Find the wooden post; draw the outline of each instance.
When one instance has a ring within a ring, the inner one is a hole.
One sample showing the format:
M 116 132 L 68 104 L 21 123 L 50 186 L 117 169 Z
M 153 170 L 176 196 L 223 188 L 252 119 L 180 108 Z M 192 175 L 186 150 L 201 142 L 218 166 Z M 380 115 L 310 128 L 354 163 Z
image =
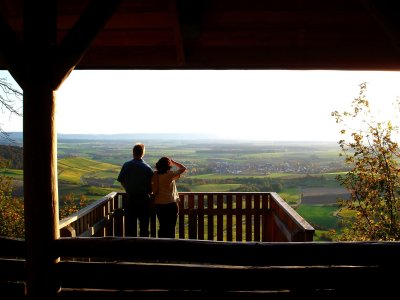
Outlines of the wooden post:
M 197 228 L 198 230 L 197 221 L 197 208 L 194 207 L 194 194 L 190 194 L 189 196 L 188 194 L 188 238 L 191 239 L 197 239 Z
M 263 208 L 265 212 L 263 215 L 263 232 L 264 230 L 263 236 L 265 239 L 263 237 L 263 242 L 273 242 L 274 240 L 274 221 L 273 216 L 271 195 L 269 194 L 268 193 L 267 206 L 265 208 L 263 204 Z
M 59 237 L 58 222 L 59 222 L 58 205 L 57 172 L 56 137 L 53 121 L 54 117 L 55 96 L 48 86 L 32 85 L 24 87 L 24 192 L 27 252 L 27 291 L 30 299 L 50 299 L 54 297 L 55 288 L 50 270 L 56 262 L 56 258 L 51 254 L 52 242 Z
M 27 249 L 27 295 L 29 299 L 54 299 L 58 289 L 51 271 L 58 259 L 52 254 L 53 243 L 59 236 L 58 192 L 57 181 L 57 141 L 55 125 L 55 91 L 53 87 L 53 66 L 54 48 L 56 44 L 57 14 L 57 1 L 45 0 L 38 3 L 26 0 L 24 4 L 24 30 L 25 64 L 22 89 L 24 94 L 23 111 L 24 184 L 25 221 Z
M 124 217 L 123 202 L 124 204 L 123 197 L 127 196 L 125 195 L 127 194 L 117 194 L 113 200 L 114 210 L 115 210 L 113 222 L 114 224 L 114 236 L 117 237 L 123 237 L 124 235 Z

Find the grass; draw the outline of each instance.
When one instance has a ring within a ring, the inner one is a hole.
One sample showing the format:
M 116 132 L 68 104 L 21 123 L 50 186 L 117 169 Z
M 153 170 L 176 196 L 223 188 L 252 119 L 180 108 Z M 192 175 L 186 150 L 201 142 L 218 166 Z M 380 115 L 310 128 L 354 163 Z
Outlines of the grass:
M 267 178 L 267 175 L 255 175 L 235 174 L 214 174 L 213 173 L 209 174 L 193 175 L 191 173 L 190 178 L 195 179 L 214 180 L 223 180 L 228 179 L 249 178 L 249 177 L 256 178 Z
M 10 177 L 17 180 L 23 180 L 23 172 L 22 170 L 8 169 L 3 169 L 2 171 L 2 175 Z
M 300 197 L 299 190 L 298 188 L 288 188 L 283 191 L 278 193 L 286 202 L 292 205 L 298 203 Z
M 338 230 L 338 219 L 335 215 L 336 210 L 337 212 L 338 206 L 336 205 L 309 205 L 301 204 L 296 211 L 309 223 L 316 229 L 325 230 L 329 230 L 333 229 Z
M 195 185 L 191 186 L 192 193 L 193 192 L 227 192 L 233 189 L 237 188 L 241 186 L 241 184 L 206 184 L 202 185 Z M 179 187 L 178 185 L 178 189 L 179 191 Z

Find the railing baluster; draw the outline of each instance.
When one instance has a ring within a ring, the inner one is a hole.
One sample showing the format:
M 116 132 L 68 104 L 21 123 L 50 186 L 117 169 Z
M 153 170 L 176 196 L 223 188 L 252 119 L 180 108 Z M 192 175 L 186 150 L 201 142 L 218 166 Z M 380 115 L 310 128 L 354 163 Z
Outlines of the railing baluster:
M 253 217 L 254 219 L 254 225 L 253 229 L 254 241 L 261 241 L 260 234 L 260 220 L 262 212 L 260 206 L 260 199 L 262 196 L 262 194 L 255 194 L 253 200 L 254 210 L 255 212 Z
M 207 205 L 208 215 L 207 220 L 208 220 L 207 224 L 208 230 L 208 237 L 207 235 L 208 240 L 213 240 L 214 238 L 214 203 L 213 194 L 207 194 Z
M 102 209 L 103 213 L 102 211 L 103 218 L 106 218 L 108 214 L 107 209 L 107 204 L 106 202 L 103 206 L 103 211 Z M 106 232 L 107 224 L 106 224 L 101 232 L 100 230 L 99 232 L 99 236 L 103 236 L 104 237 L 106 236 Z M 107 223 L 108 223 L 106 219 L 105 221 Z
M 185 239 L 185 221 L 187 214 L 186 215 L 185 201 L 186 195 L 184 194 L 179 194 L 180 200 L 178 204 L 179 206 L 179 215 L 178 217 L 179 233 L 178 235 L 180 239 Z
M 263 200 L 263 206 L 265 210 L 265 212 L 263 216 L 263 224 L 265 236 L 265 240 L 264 238 L 263 241 L 268 242 L 272 242 L 274 239 L 274 231 L 273 220 L 273 216 L 271 208 L 271 198 L 270 194 L 269 194 L 265 202 Z
M 243 240 L 242 235 L 242 194 L 236 194 L 236 209 L 235 207 L 236 213 L 236 241 L 238 241 L 239 242 Z
M 204 240 L 204 194 L 197 194 L 198 198 L 197 210 L 198 222 L 198 239 L 200 240 Z
M 218 194 L 217 197 L 217 240 L 219 241 L 223 241 L 223 231 L 224 227 L 223 218 L 224 213 L 223 204 L 223 194 Z
M 232 203 L 233 199 L 232 194 L 231 195 L 230 193 L 226 195 L 226 208 L 227 212 L 226 219 L 226 240 L 228 241 L 232 241 L 233 236 L 232 233 L 233 226 L 232 219 Z
M 114 197 L 114 207 L 115 211 L 113 219 L 114 223 L 114 235 L 122 237 L 124 234 L 124 221 L 123 210 L 122 206 L 124 194 L 118 194 L 117 197 Z
M 188 225 L 189 223 L 188 233 L 189 239 L 197 239 L 197 212 L 194 207 L 194 194 L 190 194 L 189 196 L 188 194 Z
M 252 221 L 252 194 L 246 194 L 245 197 L 245 203 L 246 207 L 245 214 L 246 237 L 246 241 L 251 241 L 253 240 L 252 235 L 253 230 Z

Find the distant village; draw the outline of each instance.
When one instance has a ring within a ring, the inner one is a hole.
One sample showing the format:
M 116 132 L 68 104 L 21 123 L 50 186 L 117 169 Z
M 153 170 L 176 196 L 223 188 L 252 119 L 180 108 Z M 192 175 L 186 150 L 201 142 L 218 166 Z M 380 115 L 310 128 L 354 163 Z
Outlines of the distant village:
M 204 173 L 229 174 L 248 174 L 267 175 L 270 173 L 286 173 L 309 174 L 314 174 L 332 172 L 344 171 L 345 167 L 341 163 L 331 162 L 324 164 L 320 162 L 294 162 L 272 163 L 269 162 L 265 163 L 247 163 L 249 162 L 238 163 L 223 161 L 216 161 L 209 165 L 208 170 L 204 170 Z

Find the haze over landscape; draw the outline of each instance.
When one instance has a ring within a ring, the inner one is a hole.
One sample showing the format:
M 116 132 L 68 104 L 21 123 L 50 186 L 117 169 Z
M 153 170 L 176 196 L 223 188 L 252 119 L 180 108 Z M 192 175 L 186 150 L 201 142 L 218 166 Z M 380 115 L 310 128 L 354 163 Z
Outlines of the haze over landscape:
M 336 175 L 347 170 L 339 153 L 340 128 L 331 115 L 333 111 L 350 110 L 353 99 L 359 95 L 361 83 L 368 82 L 367 96 L 373 112 L 384 121 L 394 120 L 398 112 L 392 105 L 400 94 L 400 72 L 291 71 L 219 71 L 215 70 L 203 71 L 149 71 L 74 71 L 57 93 L 57 109 L 56 122 L 58 137 L 57 150 L 58 188 L 61 207 L 71 199 L 84 199 L 85 205 L 113 191 L 123 191 L 120 185 L 116 180 L 120 167 L 131 155 L 132 144 L 139 141 L 147 143 L 146 161 L 153 167 L 160 156 L 168 155 L 183 161 L 189 170 L 179 183 L 179 191 L 202 192 L 258 192 L 275 191 L 317 229 L 316 240 L 330 240 L 329 232 L 341 229 L 339 220 L 343 217 L 337 205 L 337 198 L 348 198 L 348 193 L 336 179 Z M 13 133 L 10 137 L 22 146 L 22 119 L 2 109 L 0 124 L 5 131 Z M 22 149 L 15 149 L 14 167 L 6 172 L 15 182 L 14 194 L 21 197 L 23 193 Z M 9 75 L 3 71 L 0 76 L 17 86 Z
M 400 94 L 400 72 L 312 71 L 224 70 L 194 70 L 190 71 L 168 70 L 131 70 L 129 71 L 74 71 L 59 89 L 57 97 L 57 131 L 61 134 L 182 134 L 189 136 L 194 134 L 221 139 L 243 139 L 273 141 L 337 141 L 339 137 L 339 129 L 330 113 L 335 110 L 341 111 L 350 109 L 351 102 L 358 94 L 361 82 L 368 82 L 368 98 L 374 108 L 380 111 L 384 119 L 393 119 L 393 109 L 391 105 Z M 5 130 L 11 132 L 22 132 L 22 118 L 11 116 L 7 112 L 3 112 L 0 122 Z M 7 72 L 1 71 L 0 76 L 17 86 Z

